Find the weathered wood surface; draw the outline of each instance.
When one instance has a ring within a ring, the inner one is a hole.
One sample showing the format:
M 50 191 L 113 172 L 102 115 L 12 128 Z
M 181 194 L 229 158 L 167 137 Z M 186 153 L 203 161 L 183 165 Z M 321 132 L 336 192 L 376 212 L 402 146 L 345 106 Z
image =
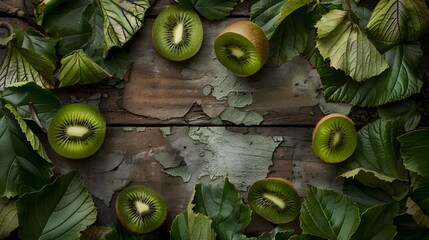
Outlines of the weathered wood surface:
M 213 50 L 213 42 L 219 31 L 229 23 L 248 17 L 248 1 L 237 6 L 230 18 L 217 22 L 203 21 L 205 31 L 203 47 L 194 58 L 180 63 L 170 62 L 159 55 L 152 44 L 150 33 L 154 17 L 173 0 L 153 1 L 145 24 L 128 46 L 130 59 L 134 62 L 127 81 L 110 79 L 96 85 L 70 87 L 54 90 L 64 103 L 75 101 L 86 101 L 98 106 L 106 118 L 108 125 L 106 140 L 99 152 L 90 158 L 76 161 L 61 158 L 50 149 L 43 134 L 39 134 L 55 164 L 55 170 L 58 174 L 78 169 L 92 194 L 99 211 L 97 223 L 105 225 L 116 222 L 113 205 L 116 194 L 128 184 L 144 184 L 150 186 L 165 197 L 169 207 L 168 219 L 163 229 L 167 231 L 175 215 L 184 210 L 192 193 L 196 179 L 192 179 L 186 183 L 181 178 L 168 175 L 157 157 L 162 156 L 172 156 L 180 160 L 194 159 L 225 154 L 222 148 L 208 148 L 209 144 L 190 138 L 189 129 L 193 126 L 207 127 L 212 126 L 216 129 L 223 129 L 222 125 L 227 125 L 227 133 L 237 134 L 237 144 L 250 144 L 246 136 L 261 136 L 274 137 L 279 145 L 264 159 L 273 163 L 266 167 L 266 175 L 289 178 L 296 186 L 301 196 L 305 194 L 306 184 L 312 184 L 338 189 L 335 166 L 324 163 L 315 156 L 311 149 L 311 129 L 323 114 L 319 107 L 332 107 L 323 102 L 317 75 L 308 62 L 301 58 L 276 68 L 269 63 L 257 75 L 247 78 L 237 78 L 231 74 L 217 62 Z M 228 120 L 220 121 L 216 118 L 224 111 L 234 106 L 242 112 L 252 112 L 263 116 L 263 122 L 248 127 L 236 126 Z M 256 234 L 272 228 L 271 224 L 256 216 L 246 232 Z M 232 156 L 251 159 L 257 154 L 254 149 L 238 147 L 231 152 Z M 25 26 L 23 22 L 14 18 L 3 18 L 16 26 Z M 240 101 L 233 102 L 243 96 L 250 97 L 251 101 L 247 106 Z M 22 1 L 8 0 L 3 2 L 22 8 Z M 241 172 L 243 176 L 249 171 L 247 181 L 253 176 L 250 170 Z M 208 182 L 210 178 L 206 176 L 196 180 Z M 288 226 L 297 228 L 297 220 Z M 171 127 L 171 134 L 164 127 Z M 233 176 L 236 172 L 224 173 Z
M 47 150 L 55 164 L 55 169 L 59 174 L 78 169 L 92 194 L 99 212 L 98 224 L 112 224 L 116 222 L 113 206 L 117 192 L 128 184 L 143 184 L 149 186 L 164 196 L 168 204 L 169 211 L 164 230 L 168 230 L 172 221 L 177 214 L 184 210 L 189 201 L 195 185 L 195 181 L 213 183 L 224 178 L 219 176 L 217 180 L 211 181 L 207 176 L 186 182 L 179 177 L 174 177 L 163 172 L 164 167 L 155 159 L 161 154 L 170 154 L 186 161 L 186 158 L 204 158 L 201 156 L 221 154 L 221 148 L 210 148 L 210 144 L 192 139 L 188 135 L 189 127 L 183 126 L 166 129 L 155 127 L 142 128 L 130 127 L 109 127 L 105 142 L 100 151 L 88 159 L 76 160 L 70 160 L 60 157 L 49 148 Z M 307 183 L 333 189 L 339 189 L 340 181 L 336 176 L 336 167 L 323 162 L 314 155 L 311 149 L 311 136 L 312 128 L 274 127 L 227 127 L 211 127 L 227 134 L 234 134 L 235 144 L 245 147 L 232 148 L 228 153 L 232 158 L 238 160 L 232 164 L 242 164 L 243 170 L 226 173 L 232 181 L 236 175 L 247 174 L 246 178 L 250 181 L 256 180 L 251 165 L 258 146 L 245 146 L 252 143 L 247 141 L 246 136 L 272 137 L 278 141 L 278 145 L 272 153 L 272 164 L 267 166 L 268 176 L 282 177 L 291 180 L 296 187 L 301 197 L 305 194 Z M 263 219 L 256 217 L 246 233 L 253 234 L 272 229 L 272 225 Z M 296 227 L 297 222 L 292 222 L 288 227 Z M 248 164 L 243 164 L 243 159 L 249 159 Z M 226 157 L 230 164 L 234 161 Z M 46 141 L 45 135 L 39 136 Z M 245 200 L 245 189 L 242 193 Z M 268 160 L 271 161 L 271 155 Z

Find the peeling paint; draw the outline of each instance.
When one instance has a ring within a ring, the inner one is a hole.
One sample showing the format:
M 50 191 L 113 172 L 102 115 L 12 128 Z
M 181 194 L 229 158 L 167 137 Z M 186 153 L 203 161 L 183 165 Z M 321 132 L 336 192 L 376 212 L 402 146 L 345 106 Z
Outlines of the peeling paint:
M 171 127 L 160 127 L 160 131 L 162 135 L 164 138 L 167 137 L 167 136 L 172 134 L 171 129 Z
M 274 151 L 280 143 L 272 138 L 258 135 L 252 135 L 230 132 L 224 127 L 190 127 L 188 131 L 188 137 L 184 137 L 180 134 L 169 136 L 172 143 L 171 146 L 179 154 L 173 159 L 172 155 L 157 155 L 159 156 L 155 159 L 163 165 L 170 166 L 178 163 L 177 159 L 184 159 L 178 167 L 164 168 L 164 172 L 173 176 L 179 176 L 192 187 L 196 182 L 210 182 L 219 180 L 226 176 L 236 185 L 238 189 L 245 191 L 249 185 L 257 179 L 265 178 L 269 172 L 269 168 L 272 164 L 272 156 Z
M 252 93 L 246 92 L 230 92 L 228 95 L 228 105 L 234 107 L 238 107 L 240 108 L 245 107 L 253 103 L 253 97 Z
M 263 121 L 263 116 L 255 111 L 244 111 L 237 108 L 231 107 L 230 107 L 226 109 L 220 114 L 220 119 L 228 121 L 233 123 L 237 125 L 243 125 L 247 126 L 258 125 Z

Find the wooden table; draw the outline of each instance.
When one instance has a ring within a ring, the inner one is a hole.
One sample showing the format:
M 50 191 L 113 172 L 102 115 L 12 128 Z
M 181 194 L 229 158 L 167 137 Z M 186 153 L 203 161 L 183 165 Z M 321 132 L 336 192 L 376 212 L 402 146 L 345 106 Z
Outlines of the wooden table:
M 64 88 L 55 91 L 64 103 L 75 101 L 85 101 L 97 106 L 107 119 L 108 127 L 106 139 L 100 151 L 90 158 L 81 160 L 70 160 L 59 157 L 46 144 L 48 153 L 53 159 L 57 173 L 64 173 L 78 168 L 92 195 L 99 211 L 97 225 L 113 225 L 116 221 L 113 208 L 116 194 L 128 184 L 145 184 L 165 196 L 169 209 L 168 218 L 163 228 L 167 232 L 174 217 L 184 209 L 188 203 L 196 182 L 214 183 L 226 176 L 241 190 L 245 199 L 247 186 L 256 179 L 271 176 L 281 177 L 291 180 L 298 189 L 300 196 L 304 196 L 307 184 L 337 189 L 341 187 L 334 167 L 319 160 L 313 153 L 311 147 L 311 137 L 313 126 L 327 112 L 347 112 L 351 109 L 344 105 L 324 103 L 318 74 L 308 61 L 300 57 L 278 67 L 268 62 L 260 72 L 248 78 L 238 78 L 226 70 L 216 59 L 213 50 L 213 42 L 217 34 L 228 24 L 241 19 L 249 19 L 248 4 L 239 4 L 228 19 L 215 22 L 204 20 L 204 41 L 200 52 L 192 59 L 182 62 L 172 62 L 165 59 L 156 52 L 151 40 L 151 29 L 155 16 L 172 1 L 162 0 L 156 2 L 148 12 L 145 24 L 128 46 L 129 56 L 133 63 L 127 81 L 110 79 L 96 85 Z M 247 234 L 256 234 L 273 228 L 272 224 L 256 216 L 247 230 Z M 18 19 L 9 19 L 14 24 L 22 24 Z M 287 226 L 297 228 L 297 220 Z M 19 5 L 21 1 L 3 1 L 14 3 Z M 185 165 L 188 171 L 178 168 Z

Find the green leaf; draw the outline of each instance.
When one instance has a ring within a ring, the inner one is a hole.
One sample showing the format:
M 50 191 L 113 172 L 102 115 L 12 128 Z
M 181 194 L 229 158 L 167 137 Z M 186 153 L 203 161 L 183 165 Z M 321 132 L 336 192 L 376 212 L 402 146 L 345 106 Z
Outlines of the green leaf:
M 39 118 L 45 129 L 47 129 L 50 122 L 53 116 L 62 105 L 60 101 L 56 95 L 49 90 L 44 89 L 33 82 L 25 82 L 10 85 L 3 90 L 2 97 L 5 102 L 9 103 L 14 106 L 19 114 L 22 118 L 27 120 L 32 118 L 31 110 L 30 110 L 29 105 L 30 101 L 32 103 L 36 111 Z
M 45 8 L 43 16 L 43 26 L 49 36 L 59 39 L 57 53 L 58 55 L 63 56 L 75 50 L 83 48 L 88 42 L 92 33 L 92 27 L 88 20 L 93 8 L 93 0 L 76 0 L 70 1 L 62 0 L 60 1 L 49 1 L 49 4 Z M 49 11 L 45 10 L 49 5 Z
M 121 224 L 118 224 L 114 230 L 109 234 L 106 236 L 105 240 L 156 240 L 160 239 L 159 236 L 160 235 L 158 230 L 155 230 L 149 233 L 143 234 L 134 234 L 125 229 Z
M 280 65 L 303 53 L 307 45 L 309 35 L 308 31 L 310 23 L 307 19 L 309 18 L 304 9 L 297 11 L 293 13 L 280 24 L 272 36 L 269 41 L 270 47 L 270 58 L 275 65 Z
M 2 91 L 7 85 L 18 82 L 33 81 L 37 83 L 37 84 L 46 88 L 53 88 L 55 80 L 54 81 L 53 73 L 55 70 L 55 65 L 51 61 L 43 55 L 28 49 L 23 48 L 14 45 L 10 43 L 7 48 L 6 55 L 0 68 L 0 91 Z
M 20 222 L 21 229 L 19 231 L 20 238 L 29 240 L 36 239 L 52 239 L 73 240 L 78 239 L 84 229 L 88 226 L 95 222 L 97 211 L 88 190 L 76 171 L 58 177 L 54 183 L 46 185 L 41 191 L 27 194 L 17 200 L 18 217 Z
M 17 214 L 17 210 L 15 205 L 15 201 L 5 198 L 0 198 L 0 239 L 4 239 L 8 237 L 12 231 L 18 228 L 19 224 Z
M 115 229 L 111 227 L 99 226 L 91 226 L 87 228 L 82 232 L 80 239 L 81 240 L 105 240 L 107 235 L 113 232 L 114 230 Z
M 282 21 L 288 17 L 291 14 L 302 7 L 310 4 L 311 3 L 316 2 L 316 0 L 286 0 L 288 1 L 284 1 L 284 3 L 282 7 L 281 8 L 280 15 L 275 25 L 276 26 L 280 25 Z
M 413 187 L 410 197 L 415 204 L 419 207 L 420 211 L 419 215 L 414 214 L 413 216 L 417 223 L 424 225 L 429 228 L 429 178 L 427 177 L 421 177 L 417 179 L 417 181 L 413 184 L 412 189 Z
M 350 170 L 340 175 L 342 176 L 348 176 L 351 170 L 359 169 L 372 172 L 376 175 L 375 176 L 385 181 L 401 180 L 408 181 L 408 171 L 404 168 L 400 152 L 400 145 L 396 138 L 404 133 L 405 131 L 403 126 L 399 120 L 381 120 L 379 119 L 361 128 L 358 132 L 358 141 L 356 149 L 353 155 L 345 161 L 343 167 Z
M 212 226 L 212 221 L 209 217 L 202 214 L 193 212 L 190 208 L 176 216 L 173 222 L 171 227 L 170 236 L 172 240 L 192 240 L 196 239 L 201 240 L 216 240 L 216 235 Z
M 416 172 L 421 175 L 429 177 L 429 162 L 427 161 L 429 154 L 429 129 L 421 129 L 406 133 L 398 137 L 398 139 L 401 145 L 401 153 L 404 160 L 404 164 L 407 169 Z
M 359 26 L 346 20 L 347 12 L 340 10 L 333 10 L 323 16 L 316 24 L 317 31 L 316 46 L 320 52 L 324 59 L 330 59 L 330 63 L 333 68 L 343 70 L 348 75 L 358 82 L 362 82 L 372 77 L 380 74 L 389 67 L 389 66 L 378 51 L 361 30 Z
M 410 131 L 416 128 L 420 121 L 421 117 L 417 107 L 416 101 L 412 99 L 408 98 L 403 100 L 378 107 L 377 110 L 378 115 L 383 119 L 390 119 L 401 118 L 400 120 L 404 122 L 405 131 Z
M 380 0 L 375 8 L 368 24 L 367 29 L 370 35 L 375 40 L 387 44 L 397 44 L 403 42 L 418 40 L 421 37 L 429 30 L 429 11 L 424 0 Z
M 250 223 L 251 217 L 251 210 L 249 206 L 244 204 L 240 194 L 234 185 L 229 182 L 228 178 L 225 178 L 225 180 L 216 185 L 204 184 L 196 184 L 192 203 L 196 205 L 192 208 L 195 212 L 204 214 L 212 219 L 214 228 L 217 234 L 217 238 L 221 240 L 230 240 L 234 235 L 243 233 L 246 226 Z
M 395 240 L 429 240 L 429 228 L 423 226 L 416 223 L 410 214 L 403 214 L 398 216 L 395 219 L 395 226 L 396 224 L 398 234 L 395 238 Z
M 428 215 L 426 215 L 421 207 L 410 198 L 409 197 L 406 203 L 407 210 L 406 213 L 412 215 L 414 219 L 416 222 L 417 223 L 426 227 L 429 227 L 429 219 Z
M 280 16 L 280 10 L 286 0 L 268 0 L 266 1 L 253 1 L 250 8 L 250 15 L 251 21 L 255 23 L 260 26 L 265 33 L 268 39 L 270 39 L 274 33 L 276 29 L 276 25 L 277 21 Z
M 58 77 L 60 81 L 60 87 L 71 86 L 79 83 L 83 85 L 88 84 L 92 84 L 97 83 L 104 79 L 111 77 L 110 73 L 109 73 L 104 69 L 94 62 L 86 53 L 81 50 L 76 50 L 63 58 L 61 61 L 61 67 L 59 71 Z
M 372 207 L 368 209 L 362 214 L 360 223 L 358 228 L 354 234 L 352 238 L 358 240 L 363 239 L 368 240 L 372 240 L 385 239 L 383 240 L 393 239 L 396 234 L 396 228 L 393 223 L 394 217 L 396 217 L 399 211 L 399 204 L 395 202 L 396 203 L 392 203 L 377 205 Z
M 104 44 L 103 56 L 106 57 L 110 49 L 115 46 L 121 47 L 132 38 L 135 33 L 143 26 L 143 22 L 146 10 L 151 6 L 148 0 L 139 0 L 135 1 L 123 0 L 96 0 L 101 11 L 101 15 L 103 16 Z
M 22 126 L 23 122 L 12 105 L 7 104 L 0 107 L 0 151 L 2 154 L 2 161 L 0 161 L 0 196 L 5 197 L 12 197 L 17 195 L 21 195 L 27 192 L 38 190 L 48 183 L 53 173 L 53 165 L 45 159 L 41 157 L 35 149 L 40 149 L 37 146 L 37 140 L 31 144 L 27 139 L 33 133 L 27 132 L 23 132 Z
M 45 14 L 47 14 L 56 7 L 61 4 L 67 1 L 68 0 L 33 0 L 30 2 L 32 2 L 35 16 L 38 24 L 41 25 L 43 24 L 43 18 Z
M 304 234 L 309 234 L 325 238 L 331 240 L 343 240 L 350 239 L 354 232 L 357 230 L 360 220 L 359 210 L 357 205 L 349 196 L 330 190 L 309 185 L 307 191 L 306 196 L 301 211 L 300 218 L 300 225 Z
M 123 79 L 126 78 L 129 72 L 132 62 L 131 62 L 129 57 L 125 51 L 121 48 L 115 47 L 111 49 L 110 48 L 109 54 L 106 59 L 105 59 L 101 62 L 97 62 L 98 64 L 104 68 L 110 73 L 113 75 L 111 76 L 119 79 Z
M 216 21 L 221 20 L 229 16 L 231 12 L 239 0 L 175 0 L 180 4 L 190 8 L 195 8 L 195 10 L 205 18 L 209 20 Z
M 266 232 L 257 237 L 256 240 L 284 240 L 289 239 L 293 234 L 294 236 L 294 231 L 292 230 L 283 229 L 282 227 L 275 227 L 274 229 L 269 232 Z
M 377 188 L 367 187 L 363 185 L 358 182 L 350 180 L 346 180 L 344 185 L 343 192 L 348 195 L 358 204 L 360 212 L 364 212 L 368 209 L 376 205 L 382 205 L 380 204 L 390 203 L 394 201 L 392 198 L 383 191 Z
M 317 68 L 323 85 L 324 96 L 328 101 L 339 102 L 345 102 L 353 105 L 365 107 L 372 107 L 382 105 L 390 102 L 394 102 L 408 97 L 420 91 L 422 83 L 418 78 L 417 70 L 422 59 L 422 51 L 419 44 L 415 43 L 409 43 L 396 46 L 383 54 L 390 67 L 383 73 L 380 76 L 372 78 L 360 84 L 347 76 L 342 72 L 329 67 L 329 63 L 318 58 Z

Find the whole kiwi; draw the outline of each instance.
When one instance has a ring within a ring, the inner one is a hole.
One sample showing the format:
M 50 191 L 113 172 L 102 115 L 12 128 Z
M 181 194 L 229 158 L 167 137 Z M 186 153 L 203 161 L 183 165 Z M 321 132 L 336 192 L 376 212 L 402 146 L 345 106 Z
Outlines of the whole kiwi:
M 106 130 L 106 122 L 104 117 L 97 109 L 86 103 L 71 103 L 63 106 L 56 112 L 49 124 L 47 132 L 48 141 L 54 151 L 65 158 L 78 159 L 89 157 L 99 150 L 104 141 Z
M 141 185 L 131 185 L 122 190 L 119 194 L 116 200 L 115 209 L 116 214 L 119 221 L 127 230 L 133 233 L 142 234 L 151 232 L 160 227 L 166 218 L 167 212 L 167 204 L 162 196 L 147 186 Z
M 259 71 L 266 62 L 268 58 L 269 50 L 269 43 L 264 31 L 257 24 L 247 20 L 240 20 L 233 23 L 228 26 L 219 34 L 215 40 L 214 47 L 215 53 L 219 62 L 236 75 L 244 77 L 252 75 Z
M 353 154 L 357 144 L 357 132 L 352 120 L 345 115 L 337 113 L 331 113 L 320 119 L 313 130 L 312 139 L 312 149 L 317 156 L 324 161 L 330 163 L 338 163 L 343 161 L 350 157 Z
M 297 191 L 291 182 L 286 179 L 279 177 L 267 177 L 269 178 L 260 179 L 254 182 L 248 189 L 247 200 L 252 210 L 256 213 L 272 223 L 279 224 L 287 223 L 294 220 L 299 214 L 301 207 L 301 201 L 297 192 Z
M 152 30 L 152 39 L 155 46 L 159 53 L 166 58 L 173 61 L 182 61 L 190 58 L 196 54 L 201 47 L 203 39 L 203 28 L 201 20 L 196 12 L 192 9 L 177 5 L 170 5 L 159 13 L 154 22 Z

